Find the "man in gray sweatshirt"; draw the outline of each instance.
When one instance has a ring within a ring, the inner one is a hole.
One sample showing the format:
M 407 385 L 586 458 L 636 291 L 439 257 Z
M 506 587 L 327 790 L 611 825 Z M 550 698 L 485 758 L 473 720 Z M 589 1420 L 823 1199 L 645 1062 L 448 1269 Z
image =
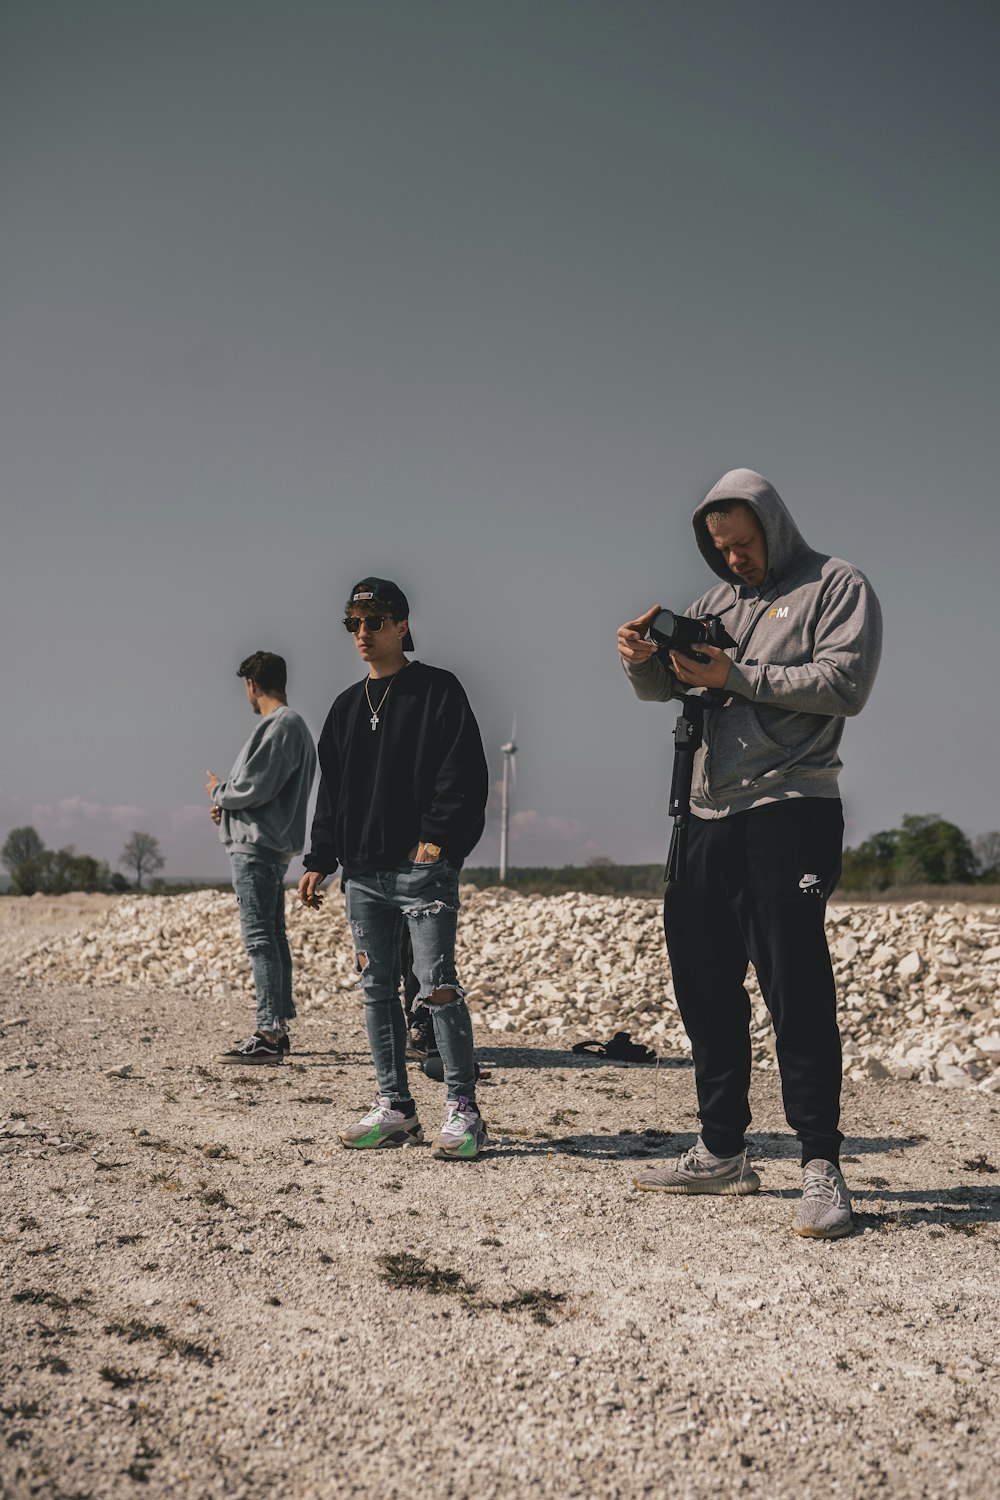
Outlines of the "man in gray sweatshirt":
M 251 710 L 261 720 L 240 752 L 227 781 L 210 772 L 206 788 L 223 844 L 229 853 L 244 943 L 251 959 L 257 1002 L 256 1032 L 220 1057 L 223 1062 L 246 1064 L 279 1064 L 289 1049 L 289 1021 L 296 1015 L 292 994 L 292 962 L 285 929 L 284 908 L 284 878 L 290 859 L 304 849 L 307 805 L 317 763 L 314 741 L 303 719 L 286 705 L 286 661 L 273 653 L 258 651 L 244 660 L 238 669 Z
M 704 700 L 704 742 L 694 756 L 686 868 L 683 880 L 668 881 L 663 920 L 677 1001 L 692 1046 L 702 1130 L 695 1146 L 681 1156 L 642 1171 L 637 1186 L 672 1193 L 750 1194 L 760 1182 L 748 1159 L 751 1006 L 743 982 L 752 961 L 773 1020 L 786 1118 L 801 1142 L 803 1189 L 792 1224 L 799 1234 L 838 1238 L 852 1229 L 850 1199 L 839 1167 L 841 1056 L 834 981 L 824 927 L 825 906 L 840 874 L 844 820 L 838 791 L 839 749 L 845 718 L 861 712 L 873 685 L 881 650 L 881 611 L 868 580 L 850 564 L 810 549 L 771 483 L 750 469 L 726 473 L 694 512 L 695 539 L 708 565 L 722 580 L 685 611 L 692 619 L 718 614 L 735 647 L 697 646 L 701 661 L 680 650 L 661 651 L 646 636 L 659 606 L 620 627 L 617 648 L 638 698 L 663 702 L 693 693 Z

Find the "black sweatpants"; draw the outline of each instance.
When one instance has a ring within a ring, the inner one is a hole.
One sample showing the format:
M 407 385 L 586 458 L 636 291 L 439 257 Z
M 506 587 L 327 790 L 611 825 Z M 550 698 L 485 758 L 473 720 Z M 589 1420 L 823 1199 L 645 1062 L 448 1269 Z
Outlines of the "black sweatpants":
M 664 904 L 664 927 L 678 1005 L 692 1047 L 703 1139 L 709 1150 L 724 1156 L 740 1153 L 751 1117 L 748 1101 L 751 1062 L 749 997 L 744 987 L 748 958 L 753 964 L 774 1025 L 785 1115 L 801 1142 L 803 1164 L 816 1156 L 838 1162 L 842 1067 L 834 979 L 824 928 L 825 902 L 839 879 L 844 825 L 839 799 L 790 799 L 712 821 L 691 817 L 685 882 L 668 886 Z

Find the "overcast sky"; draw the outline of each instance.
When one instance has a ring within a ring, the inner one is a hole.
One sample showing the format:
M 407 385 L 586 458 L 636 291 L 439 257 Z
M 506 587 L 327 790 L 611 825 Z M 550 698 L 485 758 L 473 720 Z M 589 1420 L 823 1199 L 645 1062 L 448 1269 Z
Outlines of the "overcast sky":
M 340 620 L 349 585 L 368 572 L 395 578 L 410 596 L 418 657 L 458 672 L 478 713 L 495 779 L 515 710 L 520 748 L 512 857 L 515 864 L 657 860 L 664 854 L 673 709 L 635 701 L 616 660 L 614 628 L 656 601 L 681 610 L 713 580 L 692 542 L 690 511 L 724 470 L 746 464 L 773 480 L 812 546 L 847 558 L 868 573 L 886 610 L 886 651 L 870 706 L 845 732 L 843 787 L 850 843 L 913 812 L 939 812 L 972 833 L 997 827 L 997 348 L 999 8 L 992 3 L 567 0 L 7 0 L 0 11 L 0 626 L 4 663 L 0 830 L 32 822 L 46 839 L 114 859 L 133 827 L 158 835 L 172 875 L 226 875 L 202 789 L 208 767 L 224 776 L 253 725 L 234 669 L 257 647 L 288 656 L 291 701 L 318 733 L 331 699 L 362 673 Z M 497 862 L 495 817 L 472 863 Z

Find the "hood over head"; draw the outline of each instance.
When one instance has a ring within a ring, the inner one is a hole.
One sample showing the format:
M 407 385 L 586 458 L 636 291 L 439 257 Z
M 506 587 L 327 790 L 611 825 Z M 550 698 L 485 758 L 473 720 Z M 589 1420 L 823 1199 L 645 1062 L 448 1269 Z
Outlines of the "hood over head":
M 779 582 L 794 561 L 810 550 L 780 496 L 768 480 L 751 469 L 739 468 L 727 472 L 713 487 L 694 512 L 693 524 L 698 547 L 711 569 L 725 581 L 740 586 L 744 581 L 731 571 L 716 548 L 705 522 L 705 516 L 722 502 L 743 501 L 754 512 L 763 527 L 768 549 L 768 578 Z

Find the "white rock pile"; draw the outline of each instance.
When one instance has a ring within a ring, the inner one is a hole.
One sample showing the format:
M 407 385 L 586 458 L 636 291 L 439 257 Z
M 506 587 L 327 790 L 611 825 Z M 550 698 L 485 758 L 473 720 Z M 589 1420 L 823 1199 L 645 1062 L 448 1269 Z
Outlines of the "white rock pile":
M 578 894 L 538 897 L 464 887 L 458 963 L 474 1018 L 482 1032 L 544 1035 L 569 1045 L 582 1037 L 606 1040 L 621 1028 L 662 1055 L 690 1051 L 677 1014 L 657 901 Z M 1000 907 L 916 903 L 908 905 L 838 905 L 828 908 L 828 930 L 838 987 L 847 1076 L 856 1079 L 902 1078 L 1000 1092 Z M 219 1001 L 253 990 L 232 894 L 199 891 L 181 896 L 122 898 L 99 924 L 51 939 L 14 959 L 14 977 L 25 981 L 97 986 L 156 985 Z M 286 908 L 300 1012 L 357 1007 L 354 953 L 335 890 L 321 913 L 305 912 L 288 893 Z M 751 970 L 752 1038 L 757 1067 L 774 1067 L 773 1032 Z

